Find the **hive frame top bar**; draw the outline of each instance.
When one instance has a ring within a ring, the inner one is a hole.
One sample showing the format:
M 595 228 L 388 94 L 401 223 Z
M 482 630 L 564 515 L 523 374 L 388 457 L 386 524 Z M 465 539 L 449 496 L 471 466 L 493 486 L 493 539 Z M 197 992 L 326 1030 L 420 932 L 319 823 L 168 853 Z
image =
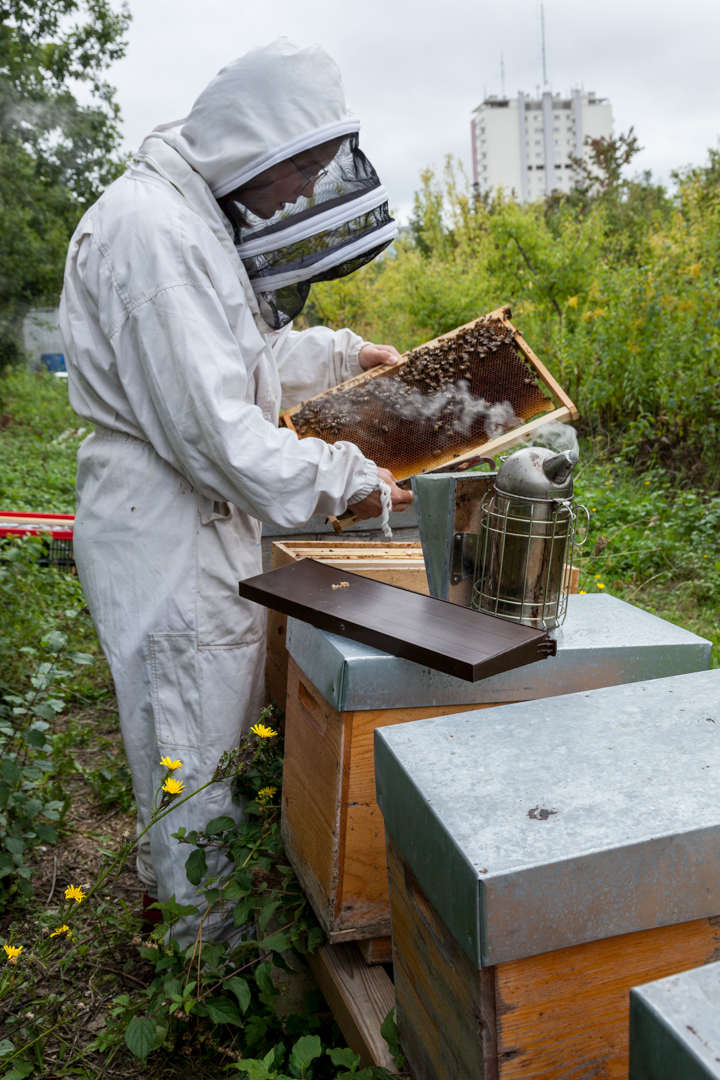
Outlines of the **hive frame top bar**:
M 241 596 L 334 633 L 340 634 L 472 682 L 498 672 L 544 659 L 556 651 L 557 645 L 548 633 L 366 577 L 306 558 L 238 583 Z
M 492 457 L 531 437 L 536 430 L 551 420 L 565 423 L 579 419 L 578 410 L 570 398 L 530 347 L 510 320 L 512 310 L 506 305 L 421 345 L 417 349 L 429 348 L 441 342 L 446 341 L 471 328 L 482 319 L 490 318 L 499 320 L 512 333 L 515 345 L 553 398 L 557 406 L 554 410 L 506 432 L 502 435 L 472 448 L 452 459 L 453 467 L 480 454 Z M 361 385 L 374 378 L 388 376 L 388 367 L 379 365 L 330 390 L 306 400 L 284 411 L 279 421 L 297 434 L 293 419 L 296 414 L 309 403 L 329 394 L 345 391 Z M 415 349 L 405 353 L 397 365 L 389 370 L 395 372 L 410 359 Z M 446 470 L 448 462 L 444 462 L 437 467 Z
M 720 669 L 375 729 L 375 758 L 378 801 L 386 823 L 425 892 L 474 964 L 487 966 L 627 933 L 718 915 L 720 908 L 720 804 L 717 799 L 717 778 L 720 773 Z

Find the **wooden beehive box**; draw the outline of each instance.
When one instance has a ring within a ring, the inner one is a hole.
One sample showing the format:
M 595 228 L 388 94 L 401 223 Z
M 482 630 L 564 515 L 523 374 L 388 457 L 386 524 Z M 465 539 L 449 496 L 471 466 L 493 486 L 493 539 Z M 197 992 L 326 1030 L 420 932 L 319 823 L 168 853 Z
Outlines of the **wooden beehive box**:
M 709 963 L 720 949 L 720 805 L 717 798 L 717 772 L 720 767 L 720 670 L 606 689 L 377 730 L 375 748 L 378 799 L 387 831 L 396 1005 L 401 1040 L 414 1080 L 556 1080 L 573 1077 L 627 1080 L 629 995 L 633 986 Z
M 555 632 L 558 642 L 558 656 L 472 684 L 323 631 L 292 619 L 288 621 L 289 680 L 287 702 L 282 831 L 286 850 L 331 943 L 360 940 L 367 959 L 389 958 L 390 917 L 383 821 L 375 797 L 373 739 L 375 728 L 461 711 L 482 709 L 500 703 L 548 698 L 581 690 L 706 669 L 710 663 L 712 643 L 613 597 L 597 594 L 571 597 L 565 626 Z
M 330 541 L 297 541 L 273 542 L 271 556 L 271 569 L 276 569 L 297 560 L 307 557 L 371 578 L 429 595 L 421 543 Z M 268 698 L 284 710 L 287 696 L 288 658 L 286 647 L 286 616 L 272 610 L 268 612 L 266 681 Z

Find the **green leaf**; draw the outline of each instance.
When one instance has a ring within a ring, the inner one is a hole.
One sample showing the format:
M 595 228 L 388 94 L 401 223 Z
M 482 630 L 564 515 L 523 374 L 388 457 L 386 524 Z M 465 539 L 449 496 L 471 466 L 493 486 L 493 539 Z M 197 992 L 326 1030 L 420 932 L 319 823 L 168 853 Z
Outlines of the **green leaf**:
M 280 900 L 275 900 L 263 906 L 258 918 L 258 924 L 260 929 L 264 930 L 269 920 L 276 909 L 280 906 L 281 902 Z
M 44 804 L 40 799 L 29 799 L 25 805 L 25 816 L 30 819 L 35 817 L 43 810 Z
M 54 828 L 46 824 L 40 822 L 33 824 L 33 828 L 38 837 L 46 843 L 53 844 L 58 841 L 58 833 Z
M 49 649 L 56 652 L 63 648 L 67 642 L 67 635 L 59 631 L 54 630 L 50 632 L 42 639 Z
M 236 826 L 236 822 L 228 816 L 221 816 L 211 820 L 206 826 L 204 831 L 209 836 L 214 836 Z
M 67 655 L 70 660 L 77 665 L 90 665 L 94 663 L 95 659 L 91 654 L 79 652 L 69 652 Z
M 270 975 L 273 965 L 271 962 L 266 961 L 256 966 L 254 974 L 257 984 L 262 992 L 273 994 L 277 993 Z
M 0 1039 L 0 1058 L 6 1056 L 14 1051 L 15 1047 L 12 1041 L 8 1039 Z
M 290 948 L 290 940 L 285 932 L 280 931 L 266 938 L 262 942 L 262 948 L 266 951 L 271 951 L 282 952 Z
M 3 1075 L 2 1080 L 25 1080 L 34 1070 L 34 1065 L 26 1061 L 15 1061 L 11 1070 Z
M 13 837 L 5 836 L 5 846 L 9 852 L 15 855 L 21 855 L 25 848 L 23 841 L 18 837 Z
M 237 901 L 243 898 L 246 894 L 247 890 L 240 887 L 239 883 L 232 879 L 229 880 L 223 891 L 223 899 L 230 901 Z
M 395 1009 L 394 1008 L 389 1011 L 384 1020 L 380 1030 L 381 1035 L 388 1045 L 391 1054 L 396 1058 L 401 1055 Z
M 0 850 L 0 878 L 16 872 L 16 865 L 10 855 Z
M 255 1059 L 246 1059 L 231 1066 L 241 1071 L 248 1073 L 248 1080 L 274 1080 L 277 1074 L 269 1070 L 274 1061 L 274 1051 L 272 1048 L 263 1060 Z
M 203 877 L 207 871 L 207 867 L 205 853 L 203 849 L 195 849 L 189 856 L 185 864 L 186 874 L 189 881 L 195 885 L 199 885 Z
M 218 1024 L 234 1024 L 242 1027 L 242 1021 L 235 1005 L 229 998 L 224 997 L 208 999 L 206 1003 L 208 1015 L 212 1022 Z
M 343 1066 L 354 1073 L 361 1060 L 360 1056 L 349 1048 L 329 1048 L 326 1052 L 335 1066 Z
M 225 986 L 237 997 L 239 1005 L 244 1014 L 251 1003 L 251 992 L 248 984 L 246 980 L 238 976 L 234 976 L 225 981 Z
M 316 1035 L 301 1037 L 294 1045 L 291 1052 L 289 1061 L 290 1067 L 298 1073 L 300 1077 L 305 1077 L 307 1071 L 313 1060 L 321 1056 L 322 1052 L 321 1039 Z
M 42 749 L 47 740 L 44 732 L 33 729 L 30 729 L 25 732 L 25 741 L 32 747 L 38 749 Z
M 153 1020 L 143 1017 L 132 1017 L 125 1032 L 125 1042 L 128 1048 L 135 1057 L 144 1062 L 151 1050 L 156 1037 L 156 1025 Z
M 5 757 L 0 764 L 0 778 L 12 787 L 20 783 L 22 776 L 21 770 L 15 761 Z

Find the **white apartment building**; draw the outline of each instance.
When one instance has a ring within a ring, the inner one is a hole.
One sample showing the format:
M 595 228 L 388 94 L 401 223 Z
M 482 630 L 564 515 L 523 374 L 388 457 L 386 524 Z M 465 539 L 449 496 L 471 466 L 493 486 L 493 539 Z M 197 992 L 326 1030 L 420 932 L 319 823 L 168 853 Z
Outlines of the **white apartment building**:
M 569 97 L 562 97 L 546 92 L 535 98 L 519 93 L 516 99 L 506 99 L 490 96 L 474 110 L 472 122 L 473 179 L 478 191 L 485 192 L 501 188 L 523 202 L 539 199 L 555 191 L 569 192 L 575 183 L 575 170 L 568 156 L 586 156 L 585 138 L 612 137 L 612 110 L 609 101 L 577 90 Z

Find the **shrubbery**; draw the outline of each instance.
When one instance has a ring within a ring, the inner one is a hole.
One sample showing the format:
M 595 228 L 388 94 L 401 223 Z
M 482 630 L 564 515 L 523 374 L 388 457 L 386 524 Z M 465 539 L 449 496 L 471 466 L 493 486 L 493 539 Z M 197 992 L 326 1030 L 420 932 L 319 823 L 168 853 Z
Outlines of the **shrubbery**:
M 585 433 L 606 432 L 634 467 L 660 463 L 706 487 L 720 485 L 720 151 L 711 151 L 707 166 L 678 172 L 676 192 L 672 195 L 645 176 L 628 182 L 621 179 L 620 162 L 629 159 L 637 146 L 632 137 L 596 142 L 584 185 L 572 194 L 522 206 L 508 198 L 474 199 L 455 164 L 449 162 L 441 178 L 427 170 L 416 200 L 410 236 L 400 240 L 392 253 L 345 280 L 314 286 L 307 320 L 337 326 L 350 325 L 372 341 L 391 341 L 404 350 L 503 304 L 510 303 L 516 324 L 577 403 Z

